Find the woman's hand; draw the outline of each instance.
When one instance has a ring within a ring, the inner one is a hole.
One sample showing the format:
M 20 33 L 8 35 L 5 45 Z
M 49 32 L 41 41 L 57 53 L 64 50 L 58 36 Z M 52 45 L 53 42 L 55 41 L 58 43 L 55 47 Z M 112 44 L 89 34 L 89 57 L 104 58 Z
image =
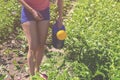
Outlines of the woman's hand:
M 32 15 L 34 16 L 35 20 L 39 21 L 43 19 L 42 15 L 38 12 L 34 10 L 32 10 Z
M 57 0 L 58 10 L 58 17 L 59 15 L 57 22 L 58 20 L 58 27 L 64 26 L 63 25 L 63 20 L 62 15 L 63 17 L 63 0 Z
M 59 29 L 62 25 L 63 27 L 63 21 L 62 17 L 58 17 L 57 21 L 58 23 L 57 22 Z
M 31 14 L 32 12 L 32 14 L 37 21 L 42 20 L 43 19 L 42 15 L 35 10 L 30 6 L 23 0 L 18 0 Z

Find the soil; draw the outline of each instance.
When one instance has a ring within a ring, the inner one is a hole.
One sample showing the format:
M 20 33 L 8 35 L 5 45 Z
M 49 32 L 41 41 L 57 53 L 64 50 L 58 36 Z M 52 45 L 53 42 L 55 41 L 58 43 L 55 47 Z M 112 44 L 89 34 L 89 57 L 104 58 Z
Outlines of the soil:
M 27 80 L 28 76 L 28 72 L 27 74 L 28 71 L 24 68 L 26 68 L 27 61 L 26 54 L 28 54 L 24 51 L 26 53 L 23 53 L 20 47 L 21 45 L 19 44 L 23 43 L 16 40 L 16 41 L 11 40 L 11 41 L 3 43 L 0 47 L 0 69 L 1 67 L 0 72 L 1 72 L 0 76 L 5 75 L 6 75 L 6 76 L 5 80 Z M 20 49 L 21 51 L 21 52 L 19 51 Z M 16 52 L 17 51 L 19 52 Z
M 27 46 L 25 45 L 26 47 L 22 47 L 23 44 L 26 44 L 26 42 L 21 40 L 14 40 L 14 37 L 13 40 L 9 40 L 5 42 L 1 45 L 0 46 L 0 78 L 2 75 L 6 75 L 6 76 L 5 80 L 29 80 L 29 75 L 28 73 L 29 69 L 28 71 L 27 60 L 27 56 L 26 58 L 27 54 L 27 50 L 28 50 Z M 51 42 L 47 42 L 46 51 L 47 52 L 57 52 L 64 53 L 64 51 L 62 50 L 56 49 L 50 46 L 51 44 Z M 43 59 L 43 63 L 47 58 L 46 53 Z

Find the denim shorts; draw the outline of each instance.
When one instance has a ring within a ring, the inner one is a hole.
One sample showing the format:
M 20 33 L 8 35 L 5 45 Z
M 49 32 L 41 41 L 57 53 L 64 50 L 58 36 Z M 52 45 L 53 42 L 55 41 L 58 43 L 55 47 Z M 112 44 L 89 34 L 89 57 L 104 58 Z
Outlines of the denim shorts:
M 29 21 L 35 21 L 35 20 L 32 14 L 24 7 L 22 7 L 21 16 L 21 23 L 22 23 Z M 43 20 L 50 20 L 50 16 L 49 7 L 43 10 L 39 11 L 38 12 L 43 16 Z

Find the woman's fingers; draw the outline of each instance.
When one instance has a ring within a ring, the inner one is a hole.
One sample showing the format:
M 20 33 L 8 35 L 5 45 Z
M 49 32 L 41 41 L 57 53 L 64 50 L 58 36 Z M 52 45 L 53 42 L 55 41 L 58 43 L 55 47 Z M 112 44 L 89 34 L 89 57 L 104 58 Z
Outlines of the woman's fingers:
M 43 17 L 39 14 L 41 13 L 37 13 L 37 16 L 36 14 L 35 18 L 37 21 L 43 20 Z
M 63 24 L 63 19 L 60 17 L 59 16 L 57 20 L 58 24 L 58 27 L 61 27 Z
M 42 15 L 38 12 L 34 10 L 33 13 L 34 18 L 38 21 L 43 20 L 43 19 Z

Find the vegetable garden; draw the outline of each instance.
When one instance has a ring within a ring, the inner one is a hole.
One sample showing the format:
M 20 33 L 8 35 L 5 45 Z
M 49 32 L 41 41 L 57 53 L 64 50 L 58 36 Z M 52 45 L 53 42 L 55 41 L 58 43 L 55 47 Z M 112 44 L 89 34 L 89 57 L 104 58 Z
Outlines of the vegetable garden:
M 49 34 L 47 42 L 49 43 L 47 45 L 45 57 L 40 67 L 42 72 L 46 72 L 49 77 L 49 79 L 47 80 L 120 80 L 120 6 L 120 1 L 118 0 L 64 0 L 64 24 L 66 27 L 67 37 L 65 41 L 65 45 L 63 49 L 59 50 L 54 49 L 51 44 L 51 28 L 49 30 Z M 27 47 L 26 40 L 21 28 L 20 21 L 20 4 L 15 0 L 5 0 L 3 1 L 1 0 L 0 11 L 0 44 L 0 80 L 18 80 L 18 78 L 21 80 L 26 80 L 27 75 L 26 77 L 28 67 L 27 67 L 26 63 Z M 52 1 L 54 1 L 55 0 L 51 0 L 51 27 L 54 22 L 56 15 L 56 6 Z M 34 75 L 36 76 L 33 76 L 34 80 L 42 80 L 38 75 Z

